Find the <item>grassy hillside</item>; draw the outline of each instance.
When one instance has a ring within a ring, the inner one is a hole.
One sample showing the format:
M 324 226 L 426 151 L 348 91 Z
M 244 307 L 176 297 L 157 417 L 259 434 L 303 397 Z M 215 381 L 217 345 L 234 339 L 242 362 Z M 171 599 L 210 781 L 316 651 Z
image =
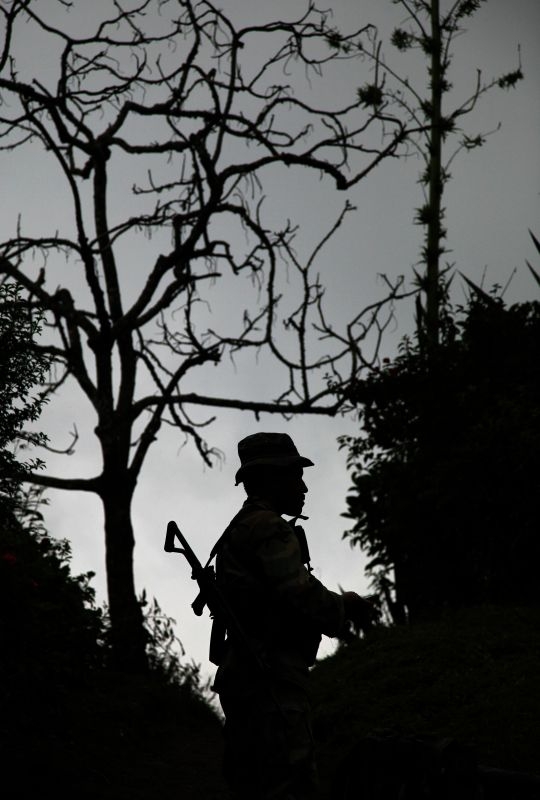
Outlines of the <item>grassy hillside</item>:
M 479 763 L 507 769 L 540 772 L 540 610 L 486 608 L 449 615 L 438 623 L 377 631 L 318 663 L 313 672 L 315 728 L 323 786 L 327 800 L 345 797 L 335 787 L 341 784 L 347 756 L 353 753 L 352 773 L 360 791 L 366 778 L 354 756 L 355 747 L 368 736 L 398 736 L 436 741 L 447 737 L 469 747 Z M 67 798 L 110 800 L 225 800 L 227 794 L 221 778 L 222 721 L 199 693 L 187 687 L 167 686 L 154 677 L 139 678 L 97 670 L 78 674 L 76 669 L 40 672 L 38 652 L 34 663 L 23 672 L 3 673 L 0 688 L 0 732 L 2 763 L 2 796 L 8 800 L 51 794 L 59 800 Z
M 320 662 L 313 671 L 315 703 L 315 732 L 318 743 L 321 773 L 326 792 L 340 774 L 345 758 L 366 736 L 416 738 L 434 742 L 449 738 L 466 747 L 480 764 L 510 770 L 540 772 L 540 609 L 489 607 L 449 614 L 438 622 L 376 631 L 364 639 L 342 648 L 334 655 Z
M 3 800 L 24 800 L 35 797 L 87 800 L 199 800 L 202 796 L 211 800 L 224 796 L 221 774 L 222 722 L 207 701 L 195 665 L 171 661 L 169 624 L 157 605 L 144 604 L 153 669 L 146 677 L 118 673 L 106 668 L 106 630 L 101 609 L 96 608 L 89 575 L 71 575 L 69 543 L 52 538 L 38 525 L 24 527 L 12 517 L 0 518 L 0 793 Z
M 76 798 L 83 800 L 180 800 L 217 800 L 225 795 L 220 773 L 221 743 L 221 722 L 209 706 L 185 689 L 164 686 L 153 679 L 101 672 L 78 681 L 74 675 L 26 686 L 15 680 L 7 690 L 5 683 L 1 699 L 0 735 L 2 760 L 2 797 L 6 800 L 25 800 L 32 797 L 52 796 L 57 800 Z

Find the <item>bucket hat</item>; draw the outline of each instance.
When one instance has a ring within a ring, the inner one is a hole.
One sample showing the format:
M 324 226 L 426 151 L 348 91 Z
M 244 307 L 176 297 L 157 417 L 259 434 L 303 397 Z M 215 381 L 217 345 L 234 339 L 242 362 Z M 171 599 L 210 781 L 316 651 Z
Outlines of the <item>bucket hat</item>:
M 305 467 L 314 465 L 312 461 L 305 457 L 301 456 L 289 435 L 284 433 L 264 432 L 258 432 L 242 439 L 238 444 L 238 454 L 242 465 L 235 475 L 236 485 L 242 481 L 246 471 L 251 467 L 259 465 L 272 465 L 286 467 L 295 465 Z

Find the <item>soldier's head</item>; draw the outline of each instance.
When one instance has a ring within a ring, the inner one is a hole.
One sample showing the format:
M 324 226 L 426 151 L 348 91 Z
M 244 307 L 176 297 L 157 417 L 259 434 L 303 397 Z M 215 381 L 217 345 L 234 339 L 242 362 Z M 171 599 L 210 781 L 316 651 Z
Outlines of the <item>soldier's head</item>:
M 279 513 L 296 516 L 301 513 L 307 488 L 303 479 L 303 468 L 314 465 L 312 461 L 300 455 L 291 438 L 286 434 L 261 432 L 242 439 L 238 445 L 238 450 L 241 466 L 236 475 L 236 484 L 243 483 L 248 496 L 257 496 L 271 501 Z

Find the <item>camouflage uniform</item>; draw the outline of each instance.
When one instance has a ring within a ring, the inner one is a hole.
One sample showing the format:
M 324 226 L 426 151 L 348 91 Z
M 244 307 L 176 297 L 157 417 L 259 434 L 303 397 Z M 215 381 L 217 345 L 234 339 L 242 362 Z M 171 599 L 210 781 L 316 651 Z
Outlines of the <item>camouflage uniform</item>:
M 241 510 L 232 521 L 218 544 L 216 563 L 216 578 L 249 639 L 252 651 L 264 666 L 264 672 L 257 667 L 251 654 L 229 635 L 214 683 L 226 718 L 224 767 L 226 778 L 238 797 L 253 800 L 293 800 L 316 797 L 317 782 L 310 722 L 309 669 L 315 660 L 322 635 L 335 636 L 342 630 L 344 622 L 343 599 L 339 594 L 329 591 L 314 577 L 304 562 L 309 558 L 303 532 L 284 520 L 269 502 L 249 496 Z

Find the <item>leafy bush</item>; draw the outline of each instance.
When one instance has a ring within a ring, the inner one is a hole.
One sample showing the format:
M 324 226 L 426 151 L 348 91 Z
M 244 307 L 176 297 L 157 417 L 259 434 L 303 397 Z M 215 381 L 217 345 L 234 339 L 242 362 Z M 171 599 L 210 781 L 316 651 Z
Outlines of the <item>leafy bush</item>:
M 43 434 L 28 432 L 27 425 L 39 417 L 44 400 L 39 392 L 32 394 L 32 390 L 42 382 L 47 369 L 47 360 L 35 349 L 34 341 L 41 328 L 41 315 L 29 309 L 20 298 L 20 290 L 9 284 L 1 284 L 0 289 L 0 518 L 16 509 L 21 482 L 29 470 L 40 465 L 39 460 L 20 462 L 17 458 L 17 444 L 22 441 L 34 444 L 42 443 L 46 438 Z
M 89 583 L 94 573 L 89 572 L 76 576 L 70 574 L 71 549 L 67 540 L 57 540 L 48 535 L 40 523 L 39 511 L 35 510 L 31 525 L 25 525 L 15 520 L 0 527 L 0 635 L 2 642 L 1 664 L 5 671 L 45 678 L 75 670 L 81 672 L 102 662 L 101 640 L 103 629 L 101 610 L 95 606 L 95 594 Z
M 15 673 L 25 681 L 30 673 L 34 679 L 75 668 L 80 669 L 100 662 L 102 625 L 101 611 L 95 607 L 93 590 L 90 586 L 91 572 L 73 577 L 70 572 L 71 549 L 67 540 L 56 540 L 46 533 L 40 508 L 43 501 L 40 490 L 23 488 L 30 470 L 38 468 L 42 462 L 36 459 L 19 461 L 19 444 L 43 444 L 46 436 L 28 430 L 28 426 L 38 419 L 44 400 L 41 390 L 48 366 L 47 360 L 34 344 L 41 329 L 41 314 L 22 301 L 18 289 L 5 283 L 0 286 L 0 639 L 2 643 L 0 665 L 6 673 Z
M 163 684 L 173 687 L 179 687 L 206 705 L 215 708 L 215 697 L 210 688 L 210 679 L 203 681 L 201 674 L 201 665 L 192 660 L 185 661 L 186 652 L 174 629 L 175 620 L 164 613 L 155 597 L 150 602 L 145 591 L 143 591 L 140 598 L 147 638 L 146 650 L 150 672 Z
M 370 557 L 369 567 L 376 586 L 393 580 L 396 619 L 414 618 L 447 608 L 487 603 L 539 604 L 540 588 L 535 571 L 540 555 L 536 493 L 540 464 L 540 303 L 536 301 L 506 306 L 500 297 L 476 290 L 465 308 L 447 311 L 443 340 L 436 353 L 427 355 L 416 341 L 403 340 L 398 357 L 385 365 L 381 372 L 352 388 L 351 400 L 358 405 L 363 431 L 359 437 L 342 437 L 341 446 L 348 448 L 353 480 L 345 516 L 354 522 L 344 536 L 364 548 Z

